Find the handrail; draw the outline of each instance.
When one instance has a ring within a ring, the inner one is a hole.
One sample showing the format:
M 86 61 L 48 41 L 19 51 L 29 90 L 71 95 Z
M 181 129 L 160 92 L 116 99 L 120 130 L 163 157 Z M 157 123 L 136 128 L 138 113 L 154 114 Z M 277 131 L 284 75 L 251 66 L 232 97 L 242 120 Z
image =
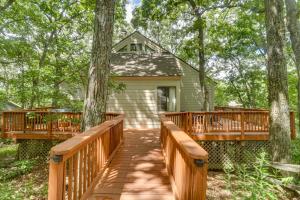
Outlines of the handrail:
M 37 132 L 47 132 L 50 136 L 54 132 L 73 132 L 75 133 L 80 132 L 80 124 L 82 113 L 80 112 L 69 112 L 41 111 L 34 110 L 30 111 L 26 110 L 20 110 L 18 111 L 7 111 L 3 112 L 2 117 L 2 129 L 1 127 L 3 133 L 8 132 L 21 131 L 24 133 L 28 132 L 32 133 Z M 118 113 L 106 113 L 106 120 L 110 120 L 119 115 Z
M 176 199 L 184 200 L 195 199 L 205 199 L 206 197 L 207 178 L 208 160 L 208 153 L 198 144 L 191 138 L 181 129 L 175 125 L 173 121 L 172 121 L 162 113 L 161 118 L 161 143 L 165 158 L 169 176 L 172 184 L 172 188 L 176 196 Z
M 88 143 L 96 137 L 100 135 L 105 133 L 108 130 L 115 126 L 119 123 L 124 119 L 124 115 L 119 115 L 119 116 L 112 119 L 113 120 L 106 121 L 101 124 L 90 129 L 79 135 L 77 135 L 67 140 L 66 141 L 55 146 L 51 149 L 51 153 L 54 155 L 58 156 L 66 156 L 70 154 L 70 152 L 73 152 L 77 150 L 83 146 Z
M 98 181 L 121 144 L 123 140 L 123 125 L 124 115 L 120 115 L 88 130 L 81 134 L 67 140 L 53 147 L 50 152 L 49 180 L 48 200 L 74 199 L 86 199 Z
M 187 133 L 192 134 L 200 134 L 213 133 L 218 134 L 231 133 L 234 135 L 227 136 L 228 140 L 230 139 L 248 140 L 246 139 L 255 140 L 265 140 L 268 138 L 269 130 L 269 111 L 265 110 L 249 110 L 243 111 L 217 111 L 203 112 L 199 111 L 197 112 L 167 113 L 164 114 L 173 121 L 176 125 Z M 291 138 L 294 139 L 296 138 L 295 120 L 295 116 L 294 112 L 290 112 L 290 118 Z M 247 133 L 257 133 L 249 136 L 249 134 L 246 136 Z M 212 137 L 200 136 L 203 138 L 214 138 Z M 238 132 L 241 135 L 237 135 Z

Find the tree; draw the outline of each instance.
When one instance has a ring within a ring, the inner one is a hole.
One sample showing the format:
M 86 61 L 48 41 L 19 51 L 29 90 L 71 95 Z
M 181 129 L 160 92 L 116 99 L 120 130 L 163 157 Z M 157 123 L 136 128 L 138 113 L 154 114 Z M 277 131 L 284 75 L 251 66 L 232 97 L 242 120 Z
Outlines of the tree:
M 8 8 L 13 4 L 15 0 L 7 0 L 2 7 L 1 5 L 0 8 L 0 12 L 2 12 L 6 10 Z
M 299 82 L 300 76 L 300 23 L 299 18 L 300 12 L 299 7 L 297 4 L 295 0 L 285 0 L 286 8 L 287 27 L 290 34 L 290 38 L 293 52 L 294 53 L 296 69 L 298 78 L 297 89 L 298 94 L 297 95 L 298 102 L 297 103 L 298 117 L 299 121 L 300 122 L 300 80 Z M 299 126 L 300 126 L 300 124 L 299 122 Z
M 94 26 L 93 45 L 92 49 L 91 62 L 89 69 L 88 76 L 88 82 L 85 100 L 84 102 L 83 121 L 83 129 L 87 130 L 88 129 L 104 121 L 105 119 L 106 105 L 108 93 L 108 81 L 110 70 L 109 64 L 112 46 L 113 29 L 114 15 L 114 1 L 110 0 L 97 0 L 96 3 Z
M 211 11 L 216 11 L 219 9 L 223 10 L 229 8 L 237 7 L 241 5 L 236 1 L 206 1 L 184 0 L 167 0 L 161 1 L 154 0 L 150 1 L 142 1 L 141 7 L 135 13 L 135 17 L 144 18 L 139 20 L 143 26 L 147 25 L 147 20 L 151 19 L 155 21 L 160 23 L 164 20 L 171 20 L 174 22 L 174 26 L 182 27 L 185 31 L 187 36 L 189 36 L 190 40 L 189 45 L 187 45 L 193 52 L 197 52 L 196 62 L 192 63 L 197 65 L 199 70 L 199 80 L 201 91 L 201 96 L 204 100 L 203 105 L 203 110 L 207 110 L 210 108 L 209 104 L 208 91 L 206 77 L 207 72 L 206 66 L 205 41 L 207 41 L 206 28 L 206 19 L 205 15 Z M 182 24 L 182 20 L 178 20 L 186 17 L 187 14 L 190 19 L 183 19 L 185 25 L 177 25 Z M 156 28 L 160 29 L 156 32 L 161 33 L 159 24 Z M 196 47 L 197 51 L 194 51 Z M 192 40 L 191 37 L 191 32 L 192 34 Z M 135 23 L 137 21 L 135 18 Z M 187 52 L 182 52 L 185 54 Z M 184 49 L 188 51 L 190 50 Z
M 289 106 L 288 93 L 287 70 L 286 63 L 285 64 L 284 45 L 285 31 L 283 10 L 284 8 L 284 4 L 283 0 L 265 0 L 266 29 L 267 37 L 267 52 L 268 58 L 267 62 L 268 74 L 268 87 L 269 95 L 270 117 L 270 139 L 271 145 L 272 161 L 277 162 L 288 162 L 290 158 L 290 148 L 291 144 L 290 133 Z

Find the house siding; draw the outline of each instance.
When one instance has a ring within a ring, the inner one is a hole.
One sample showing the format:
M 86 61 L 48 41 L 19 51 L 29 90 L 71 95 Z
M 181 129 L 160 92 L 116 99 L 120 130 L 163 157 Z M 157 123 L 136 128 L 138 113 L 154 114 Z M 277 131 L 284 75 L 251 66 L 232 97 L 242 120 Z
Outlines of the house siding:
M 199 72 L 191 67 L 185 63 L 179 60 L 180 64 L 182 68 L 183 74 L 181 82 L 181 111 L 199 111 L 203 109 L 204 98 L 202 94 L 201 93 L 199 79 Z M 208 86 L 210 110 L 214 110 L 214 83 L 209 82 Z
M 139 80 L 117 80 L 117 82 L 121 82 L 126 85 L 126 89 L 119 93 L 114 93 L 110 94 L 107 106 L 107 112 L 117 112 L 125 114 L 125 121 L 124 119 L 125 128 L 158 128 L 160 125 L 159 114 L 157 108 L 157 87 L 162 86 L 176 86 L 176 110 L 179 111 L 180 109 L 180 80 L 143 80 L 142 81 L 140 77 Z
M 179 61 L 182 67 L 183 74 L 181 82 L 181 111 L 199 111 L 202 109 L 203 105 L 203 97 L 201 94 L 198 72 L 183 62 Z

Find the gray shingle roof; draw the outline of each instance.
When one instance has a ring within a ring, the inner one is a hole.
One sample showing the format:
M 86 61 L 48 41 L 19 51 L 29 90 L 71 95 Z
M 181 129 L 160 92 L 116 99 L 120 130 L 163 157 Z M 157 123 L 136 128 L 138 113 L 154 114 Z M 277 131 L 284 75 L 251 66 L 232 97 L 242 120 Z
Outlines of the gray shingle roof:
M 182 71 L 180 65 L 176 57 L 171 54 L 144 54 L 122 53 L 113 53 L 111 59 L 111 71 L 113 75 L 120 76 L 177 76 L 182 76 Z

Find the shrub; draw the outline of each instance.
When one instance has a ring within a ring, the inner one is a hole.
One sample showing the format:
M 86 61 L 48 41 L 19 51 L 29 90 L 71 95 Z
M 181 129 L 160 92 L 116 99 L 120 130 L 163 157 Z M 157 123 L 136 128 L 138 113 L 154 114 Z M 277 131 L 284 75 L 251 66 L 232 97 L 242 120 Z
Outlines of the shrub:
M 227 183 L 230 190 L 236 192 L 233 192 L 234 200 L 238 197 L 242 199 L 265 200 L 265 199 L 272 200 L 278 199 L 277 195 L 280 188 L 273 184 L 268 181 L 268 177 L 272 177 L 273 175 L 271 171 L 269 171 L 269 162 L 267 158 L 267 154 L 263 152 L 257 157 L 256 161 L 252 167 L 248 165 L 243 165 L 235 166 L 235 169 L 229 167 L 225 171 L 227 179 Z M 232 183 L 235 178 L 235 184 Z
M 292 152 L 291 150 L 292 156 L 292 161 L 294 164 L 298 164 L 299 166 L 300 162 L 300 137 L 296 138 L 296 139 L 292 141 Z
M 33 170 L 33 168 L 36 164 L 37 162 L 34 160 L 20 160 L 22 161 L 17 161 L 12 164 L 10 168 L 0 168 L 0 181 L 5 181 L 10 180 L 22 175 L 29 173 Z

